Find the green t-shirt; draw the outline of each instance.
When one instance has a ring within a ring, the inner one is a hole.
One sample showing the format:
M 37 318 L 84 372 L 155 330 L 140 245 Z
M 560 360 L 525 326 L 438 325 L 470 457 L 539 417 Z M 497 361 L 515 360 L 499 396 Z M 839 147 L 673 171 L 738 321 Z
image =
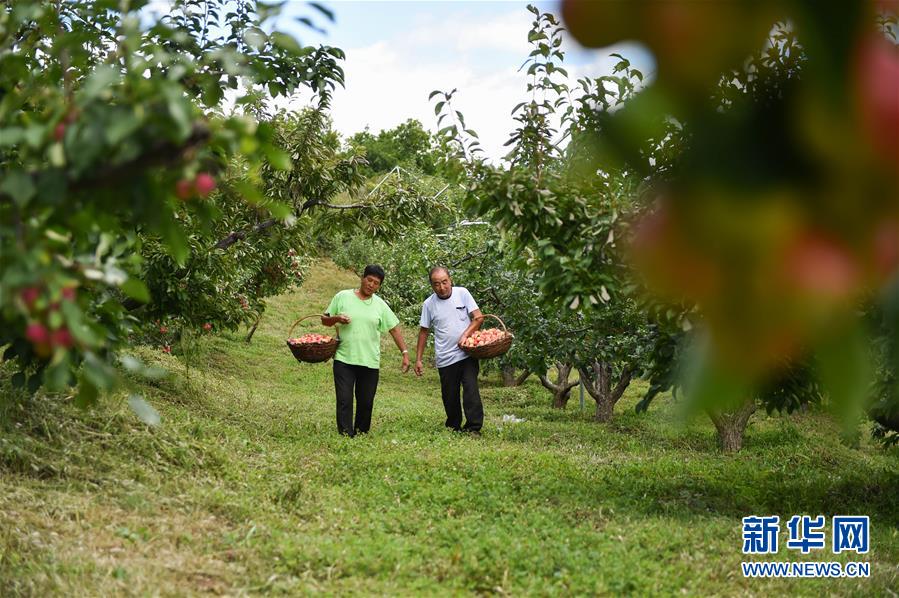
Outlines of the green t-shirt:
M 332 299 L 326 311 L 329 316 L 346 315 L 351 319 L 350 324 L 338 324 L 340 342 L 334 359 L 347 364 L 357 365 L 378 369 L 380 361 L 380 334 L 399 325 L 399 320 L 386 303 L 376 294 L 364 301 L 358 297 L 352 288 L 338 292 Z

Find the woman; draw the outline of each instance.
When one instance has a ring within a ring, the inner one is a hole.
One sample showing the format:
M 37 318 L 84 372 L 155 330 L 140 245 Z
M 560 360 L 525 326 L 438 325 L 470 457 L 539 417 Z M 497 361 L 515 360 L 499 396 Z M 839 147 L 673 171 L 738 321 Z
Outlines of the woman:
M 372 409 L 379 377 L 380 353 L 380 334 L 388 330 L 402 353 L 402 373 L 407 372 L 410 364 L 407 347 L 401 333 L 398 319 L 386 303 L 375 294 L 379 289 L 385 276 L 384 269 L 377 265 L 368 265 L 364 270 L 359 288 L 340 291 L 333 297 L 325 314 L 321 319 L 322 325 L 329 326 L 340 324 L 340 339 L 333 366 L 336 396 L 336 414 L 339 433 L 352 437 L 357 433 L 367 433 L 370 429 Z M 353 418 L 353 397 L 355 393 L 356 403 L 355 422 Z

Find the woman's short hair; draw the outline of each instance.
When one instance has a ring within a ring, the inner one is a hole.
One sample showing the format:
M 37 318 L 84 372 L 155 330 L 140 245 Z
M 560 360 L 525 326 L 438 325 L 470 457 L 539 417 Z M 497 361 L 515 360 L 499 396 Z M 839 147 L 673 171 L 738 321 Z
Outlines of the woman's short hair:
M 364 270 L 362 277 L 364 278 L 370 275 L 376 276 L 383 283 L 385 276 L 385 272 L 383 268 L 379 265 L 374 264 L 372 265 L 367 265 Z

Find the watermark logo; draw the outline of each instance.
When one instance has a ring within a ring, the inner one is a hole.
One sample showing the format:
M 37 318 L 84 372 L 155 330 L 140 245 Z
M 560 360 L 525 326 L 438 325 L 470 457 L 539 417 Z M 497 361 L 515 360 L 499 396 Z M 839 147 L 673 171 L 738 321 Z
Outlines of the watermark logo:
M 778 550 L 779 516 L 750 516 L 742 518 L 743 526 L 743 554 L 776 554 Z
M 741 562 L 743 577 L 826 577 L 830 578 L 845 577 L 870 577 L 870 566 L 868 562 L 789 562 Z M 870 549 L 870 521 L 868 516 L 833 516 L 832 521 L 831 547 L 834 554 L 846 553 L 867 554 Z M 780 516 L 754 516 L 742 517 L 743 554 L 765 555 L 778 553 L 780 526 Z M 786 523 L 787 535 L 786 547 L 806 555 L 812 551 L 826 549 L 826 516 L 793 515 Z
M 865 554 L 869 552 L 869 516 L 834 516 L 833 521 L 833 553 L 838 554 L 842 552 L 854 552 L 858 554 Z
M 814 519 L 806 515 L 801 516 L 795 515 L 789 521 L 787 525 L 789 533 L 789 537 L 786 544 L 789 549 L 799 549 L 803 554 L 807 554 L 813 549 L 823 549 L 825 546 L 825 517 L 820 515 Z

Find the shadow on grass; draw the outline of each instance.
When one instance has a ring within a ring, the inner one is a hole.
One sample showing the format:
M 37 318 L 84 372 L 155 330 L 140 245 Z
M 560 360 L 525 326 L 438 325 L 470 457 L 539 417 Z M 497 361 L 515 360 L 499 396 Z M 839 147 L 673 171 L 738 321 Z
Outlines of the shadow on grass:
M 882 524 L 899 525 L 899 501 L 896 490 L 899 486 L 899 472 L 855 467 L 838 478 L 819 471 L 802 472 L 798 471 L 781 472 L 776 475 L 751 466 L 723 472 L 721 477 L 713 478 L 704 473 L 669 475 L 656 471 L 622 469 L 619 476 L 606 479 L 595 495 L 598 501 L 615 503 L 629 511 L 652 515 L 679 516 L 691 518 L 701 515 L 724 515 L 737 518 L 753 515 L 779 514 L 785 518 L 794 514 L 855 515 L 870 515 Z

